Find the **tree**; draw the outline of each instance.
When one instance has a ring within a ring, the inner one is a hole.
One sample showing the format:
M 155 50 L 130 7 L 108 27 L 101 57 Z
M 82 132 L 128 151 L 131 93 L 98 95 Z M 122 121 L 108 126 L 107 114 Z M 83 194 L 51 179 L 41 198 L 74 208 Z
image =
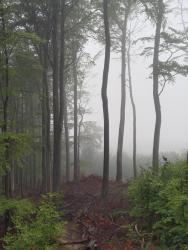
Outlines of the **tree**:
M 105 49 L 105 57 L 104 66 L 103 77 L 101 94 L 102 98 L 103 105 L 104 125 L 104 149 L 103 170 L 103 178 L 102 193 L 102 197 L 106 197 L 108 193 L 109 172 L 109 121 L 108 102 L 107 91 L 108 79 L 110 60 L 110 50 L 111 46 L 110 35 L 109 25 L 108 4 L 108 0 L 103 0 L 103 17 L 104 21 L 105 37 L 106 44 Z
M 7 12 L 7 7 L 4 2 L 1 2 L 0 10 L 1 20 L 1 31 L 2 35 L 5 40 L 1 42 L 2 50 L 2 55 L 4 62 L 4 71 L 3 75 L 2 80 L 4 79 L 4 83 L 0 83 L 4 85 L 3 93 L 4 92 L 5 93 L 4 98 L 2 94 L 3 113 L 3 117 L 2 132 L 6 134 L 8 127 L 8 115 L 9 95 L 9 90 L 10 86 L 9 77 L 10 79 L 9 72 L 9 61 L 11 53 L 10 51 L 11 44 L 11 39 L 12 33 L 8 32 L 6 20 L 5 15 L 6 10 Z M 5 193 L 7 197 L 11 197 L 11 185 L 10 180 L 11 182 L 10 175 L 8 169 L 6 169 L 6 174 L 4 179 L 5 189 Z M 6 158 L 9 158 L 8 154 Z
M 129 86 L 129 90 L 131 102 L 133 114 L 133 166 L 134 178 L 138 177 L 137 176 L 137 164 L 136 160 L 137 152 L 137 141 L 136 120 L 136 107 L 133 94 L 132 80 L 131 67 L 131 33 L 129 32 L 128 46 L 127 53 L 127 58 L 128 70 Z
M 101 150 L 103 133 L 103 129 L 97 125 L 97 123 L 93 121 L 89 121 L 85 120 L 82 125 L 79 138 L 80 142 L 80 156 L 79 158 L 81 166 L 81 173 L 86 174 L 101 174 L 101 162 L 102 154 Z
M 65 138 L 66 154 L 66 182 L 69 182 L 70 180 L 70 150 L 69 135 L 68 118 L 67 98 L 66 91 L 64 91 L 64 124 L 65 134 Z
M 62 132 L 62 128 L 63 118 L 64 106 L 63 108 L 64 102 L 64 68 L 65 52 L 64 54 L 65 46 L 65 0 L 57 0 L 53 2 L 53 98 L 54 130 L 54 136 L 53 159 L 53 191 L 56 192 L 60 191 L 61 179 L 61 154 Z M 59 44 L 60 37 L 59 36 L 59 25 L 60 27 L 61 43 Z M 59 53 L 60 55 L 60 65 L 59 62 Z M 61 23 L 58 21 L 61 20 Z
M 78 89 L 78 85 L 77 70 L 77 64 L 78 58 L 77 60 L 78 51 L 77 44 L 75 43 L 73 43 L 73 52 L 72 56 L 73 62 L 73 72 L 74 90 L 74 181 L 76 181 L 76 183 L 79 179 L 78 161 L 78 92 L 77 94 Z
M 118 138 L 117 159 L 117 166 L 116 181 L 120 182 L 122 181 L 123 163 L 122 153 L 123 153 L 124 132 L 125 124 L 125 115 L 126 95 L 126 53 L 127 55 L 126 49 L 127 31 L 128 19 L 132 9 L 132 5 L 133 5 L 135 1 L 130 0 L 128 1 L 120 1 L 120 15 L 115 13 L 114 14 L 113 16 L 116 23 L 121 33 L 120 37 L 121 55 L 121 103 L 120 114 L 119 133 Z
M 122 181 L 123 165 L 123 160 L 122 156 L 123 152 L 124 132 L 125 126 L 125 118 L 126 96 L 126 82 L 127 50 L 127 28 L 128 22 L 131 12 L 133 12 L 135 5 L 136 1 L 134 0 L 127 0 L 129 1 L 121 0 L 117 0 L 112 3 L 110 7 L 110 21 L 111 33 L 112 47 L 114 51 L 120 53 L 121 55 L 121 98 L 120 117 L 117 152 L 117 164 L 116 181 L 120 182 Z
M 154 135 L 153 148 L 153 152 L 152 163 L 154 172 L 157 173 L 159 168 L 159 147 L 160 141 L 161 119 L 161 110 L 159 92 L 159 55 L 160 49 L 161 31 L 165 13 L 165 5 L 163 1 L 164 0 L 159 0 L 155 1 L 151 0 L 141 0 L 141 2 L 144 6 L 146 12 L 151 19 L 155 24 L 155 34 L 154 43 L 153 64 L 153 99 L 154 101 L 156 118 Z
M 152 162 L 153 166 L 153 170 L 157 173 L 159 168 L 159 146 L 160 140 L 161 120 L 161 111 L 159 93 L 159 57 L 160 39 L 160 35 L 164 13 L 164 5 L 163 0 L 158 0 L 158 2 L 156 12 L 156 29 L 154 47 L 153 66 L 153 95 L 155 107 L 156 116 L 156 120 L 154 136 L 153 151 L 153 158 Z
M 167 5 L 161 0 L 156 3 L 151 1 L 141 1 L 145 7 L 146 12 L 154 22 L 156 27 L 154 41 L 153 66 L 152 64 L 153 72 L 153 95 L 155 107 L 156 119 L 154 136 L 153 149 L 153 169 L 154 173 L 158 173 L 159 167 L 159 145 L 160 141 L 161 119 L 161 115 L 160 96 L 163 92 L 167 83 L 174 82 L 175 76 L 179 74 L 185 76 L 187 75 L 187 71 L 188 67 L 183 62 L 186 54 L 186 50 L 187 46 L 185 44 L 187 40 L 186 37 L 185 32 L 178 31 L 173 28 L 169 27 L 169 31 L 161 31 L 163 22 L 165 19 L 165 14 L 167 10 Z M 142 54 L 151 55 L 151 47 L 147 47 Z M 145 38 L 142 40 L 153 40 L 153 38 Z M 160 58 L 160 56 L 166 58 L 162 60 Z
M 88 54 L 84 52 L 84 47 L 88 39 L 88 34 L 92 17 L 92 11 L 90 10 L 88 1 L 84 0 L 80 0 L 74 3 L 73 4 L 69 14 L 66 19 L 67 20 L 66 25 L 66 56 L 69 66 L 69 74 L 70 72 L 69 80 L 69 84 L 73 84 L 74 100 L 74 108 L 73 106 L 74 112 L 74 153 L 74 179 L 76 182 L 79 181 L 80 176 L 79 175 L 79 137 L 78 104 L 78 91 L 79 87 L 82 83 L 83 79 L 82 79 L 85 74 L 85 68 L 87 68 L 87 62 L 83 62 L 85 57 L 87 59 Z
M 121 101 L 120 116 L 119 131 L 118 140 L 117 159 L 117 166 L 116 181 L 121 182 L 122 180 L 122 163 L 123 165 L 122 158 L 123 146 L 124 138 L 125 118 L 125 113 L 126 93 L 126 42 L 127 28 L 127 24 L 128 20 L 129 10 L 127 10 L 126 6 L 125 6 L 123 22 L 122 28 L 121 33 L 122 31 L 121 42 Z
M 18 110 L 15 104 L 20 97 L 15 95 L 15 93 L 18 89 L 18 83 L 20 84 L 22 81 L 20 71 L 20 63 L 19 59 L 21 58 L 20 53 L 21 49 L 24 56 L 26 55 L 26 50 L 28 51 L 27 55 L 32 55 L 31 50 L 28 49 L 27 44 L 37 39 L 33 34 L 23 31 L 23 30 L 18 21 L 17 12 L 19 8 L 19 3 L 16 1 L 1 1 L 0 6 L 0 15 L 1 19 L 0 26 L 0 31 L 2 35 L 0 39 L 0 66 L 1 70 L 0 75 L 1 102 L 1 109 L 3 114 L 1 117 L 1 123 L 2 131 L 5 135 L 11 132 L 17 132 L 14 125 L 16 116 Z M 14 175 L 10 172 L 15 171 L 13 162 L 10 167 L 6 169 L 4 178 L 5 192 L 6 196 L 11 196 L 12 192 L 12 187 L 11 183 L 14 182 Z M 10 156 L 6 152 L 7 162 Z M 20 90 L 19 95 L 22 94 Z M 14 15 L 14 19 L 12 18 Z M 32 72 L 32 66 L 31 69 Z

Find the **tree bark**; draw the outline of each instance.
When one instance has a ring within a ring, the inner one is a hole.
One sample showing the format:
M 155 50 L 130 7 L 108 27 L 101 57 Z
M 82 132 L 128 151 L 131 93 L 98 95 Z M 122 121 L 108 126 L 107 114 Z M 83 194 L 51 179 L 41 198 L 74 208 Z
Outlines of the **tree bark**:
M 9 95 L 9 57 L 7 48 L 6 43 L 4 47 L 5 66 L 5 96 L 3 102 L 3 121 L 2 132 L 5 133 L 7 132 L 8 126 L 8 113 Z M 4 178 L 4 183 L 5 193 L 6 197 L 10 197 L 12 196 L 11 187 L 11 176 L 10 171 L 6 169 L 5 171 L 6 171 Z M 2 22 L 2 27 L 5 38 L 6 36 L 6 27 L 4 15 L 4 13 L 2 10 L 2 14 L 1 18 Z M 5 152 L 5 153 L 8 161 L 9 155 L 8 157 L 8 152 Z
M 64 76 L 64 24 L 65 20 L 64 13 L 65 4 L 64 0 L 61 0 L 61 5 L 59 0 L 55 0 L 53 3 L 53 18 L 54 22 L 53 27 L 53 58 L 54 56 L 53 65 L 53 101 L 54 123 L 54 139 L 53 162 L 53 192 L 60 192 L 61 180 L 61 149 L 62 131 L 63 115 L 64 107 L 63 109 Z M 61 33 L 60 66 L 59 65 L 59 48 L 58 39 L 59 17 L 59 9 L 61 6 Z
M 66 157 L 66 182 L 69 182 L 70 180 L 70 151 L 69 134 L 68 119 L 67 104 L 66 94 L 64 90 L 64 121 L 65 135 Z
M 81 118 L 79 122 L 78 129 L 78 169 L 79 177 L 81 173 L 80 168 L 81 167 L 80 164 L 80 153 L 81 139 L 81 128 L 83 124 L 84 115 L 82 114 L 81 113 Z
M 52 1 L 53 9 L 53 29 L 52 36 L 53 56 L 53 124 L 54 122 L 53 135 L 53 164 L 53 191 L 55 192 L 59 191 L 60 181 L 60 151 L 59 136 L 58 129 L 59 123 L 58 125 L 59 109 L 59 89 L 58 91 L 59 84 L 58 80 L 59 64 L 58 55 L 59 51 L 58 46 L 58 24 L 59 2 L 58 0 L 54 0 Z
M 78 85 L 77 72 L 76 64 L 77 60 L 77 51 L 76 46 L 77 45 L 73 44 L 73 56 L 72 54 L 73 62 L 73 70 L 74 88 L 74 181 L 76 181 L 76 183 L 79 179 L 78 164 L 78 102 L 78 96 L 77 89 Z
M 102 197 L 104 198 L 106 197 L 108 193 L 109 177 L 109 120 L 108 101 L 107 92 L 108 80 L 110 61 L 110 54 L 111 42 L 109 25 L 108 8 L 108 0 L 103 0 L 103 16 L 104 20 L 105 36 L 105 44 L 106 42 L 105 49 L 105 57 L 103 75 L 102 88 L 101 93 L 103 105 L 104 126 L 104 149 L 103 170 L 103 174 L 102 193 Z
M 132 78 L 131 69 L 131 65 L 130 46 L 130 36 L 129 39 L 129 44 L 127 54 L 128 69 L 129 83 L 129 90 L 131 102 L 133 114 L 133 166 L 134 178 L 138 177 L 137 176 L 137 165 L 136 161 L 137 147 L 137 141 L 136 124 L 136 106 L 134 100 L 132 85 Z
M 51 190 L 51 180 L 50 182 L 51 176 L 50 178 L 51 170 L 50 172 L 51 166 L 51 153 L 50 132 L 50 110 L 49 97 L 48 76 L 48 45 L 46 42 L 46 44 L 42 46 L 41 54 L 42 56 L 43 73 L 43 77 L 42 96 L 42 189 L 43 193 L 52 191 Z
M 45 193 L 47 192 L 47 160 L 46 158 L 47 154 L 46 150 L 46 146 L 47 140 L 46 142 L 47 136 L 47 131 L 46 126 L 47 118 L 46 120 L 47 115 L 46 104 L 46 95 L 47 69 L 46 59 L 46 55 L 44 53 L 43 58 L 44 56 L 43 65 L 43 78 L 42 95 L 42 192 Z
M 160 40 L 161 36 L 160 35 L 162 25 L 163 13 L 163 2 L 162 0 L 158 0 L 158 7 L 159 11 L 158 12 L 158 16 L 156 26 L 155 38 L 154 47 L 153 69 L 153 96 L 155 108 L 156 118 L 154 135 L 153 150 L 153 160 L 152 158 L 153 169 L 154 173 L 157 173 L 159 169 L 159 146 L 160 140 L 161 120 L 161 110 L 159 94 L 159 56 Z
M 52 188 L 51 183 L 51 138 L 51 134 L 50 127 L 51 119 L 50 114 L 51 116 L 50 109 L 50 102 L 48 82 L 47 80 L 45 88 L 46 94 L 45 93 L 46 99 L 46 160 L 47 178 L 47 192 L 51 192 Z
M 9 60 L 8 55 L 7 48 L 5 48 L 5 80 L 6 88 L 5 93 L 5 98 L 3 110 L 4 119 L 3 124 L 4 122 L 2 132 L 5 133 L 7 132 L 8 126 L 8 111 L 9 95 L 8 93 L 9 89 Z M 12 196 L 11 183 L 11 175 L 10 170 L 7 170 L 6 168 L 5 181 L 5 194 L 8 198 Z M 8 152 L 5 152 L 7 160 L 9 157 Z
M 119 131 L 118 140 L 117 159 L 117 166 L 116 181 L 118 182 L 122 182 L 123 168 L 122 170 L 123 158 L 122 160 L 123 148 L 124 133 L 125 123 L 125 114 L 126 94 L 126 40 L 127 28 L 127 24 L 128 14 L 126 9 L 125 12 L 126 10 L 123 28 L 122 32 L 122 36 L 121 45 L 122 43 L 121 52 L 121 99 L 120 118 Z

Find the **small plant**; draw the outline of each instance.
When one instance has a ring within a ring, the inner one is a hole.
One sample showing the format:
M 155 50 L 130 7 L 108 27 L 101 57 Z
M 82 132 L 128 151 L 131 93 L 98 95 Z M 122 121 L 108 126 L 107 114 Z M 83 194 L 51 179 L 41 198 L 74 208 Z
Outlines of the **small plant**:
M 57 210 L 61 210 L 61 209 L 63 205 L 63 193 L 50 193 L 46 194 L 42 196 L 43 200 L 44 201 L 51 205 L 56 207 Z
M 23 213 L 18 212 L 23 205 L 21 200 L 19 209 L 14 210 L 14 213 L 11 218 L 12 218 L 13 227 L 9 229 L 9 231 L 4 238 L 4 245 L 5 249 L 10 250 L 26 250 L 32 249 L 47 250 L 56 248 L 56 241 L 57 237 L 63 234 L 63 230 L 64 224 L 60 219 L 60 215 L 57 211 L 54 205 L 49 203 L 44 200 L 42 200 L 39 206 L 35 208 L 28 200 L 28 210 L 23 210 Z

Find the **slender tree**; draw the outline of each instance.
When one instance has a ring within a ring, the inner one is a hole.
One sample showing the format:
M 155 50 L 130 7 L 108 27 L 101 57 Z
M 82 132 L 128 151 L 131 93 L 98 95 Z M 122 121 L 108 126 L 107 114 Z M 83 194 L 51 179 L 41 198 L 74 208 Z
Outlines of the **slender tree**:
M 73 64 L 73 72 L 74 90 L 74 181 L 76 181 L 76 183 L 79 179 L 78 162 L 78 84 L 77 67 L 77 45 L 74 41 L 73 44 L 73 50 L 72 54 Z
M 63 100 L 64 96 L 64 68 L 65 52 L 64 48 L 65 44 L 65 33 L 64 29 L 65 25 L 65 0 L 57 0 L 53 2 L 53 95 L 54 129 L 54 139 L 53 162 L 53 191 L 57 193 L 60 189 L 61 181 L 61 158 L 62 128 L 63 118 L 64 106 L 63 108 L 64 102 Z M 61 42 L 59 45 L 59 33 L 58 31 L 60 27 L 60 32 Z M 60 65 L 59 62 L 59 53 L 60 55 Z
M 134 178 L 138 177 L 137 176 L 137 164 L 136 160 L 137 152 L 137 137 L 136 124 L 137 126 L 136 119 L 136 107 L 133 94 L 132 80 L 131 67 L 131 35 L 129 31 L 128 49 L 127 52 L 127 58 L 128 70 L 129 86 L 129 90 L 131 102 L 133 114 L 133 166 Z
M 155 39 L 154 46 L 153 67 L 153 97 L 155 106 L 156 118 L 153 147 L 153 157 L 152 161 L 153 165 L 153 169 L 157 174 L 159 167 L 159 146 L 160 140 L 161 120 L 161 110 L 159 92 L 159 56 L 160 42 L 161 34 L 160 36 L 162 26 L 162 22 L 164 17 L 164 5 L 163 0 L 158 0 L 157 5 L 156 14 L 156 26 Z
M 103 170 L 103 178 L 102 193 L 102 197 L 106 197 L 108 193 L 109 175 L 109 121 L 108 102 L 107 91 L 108 79 L 110 60 L 110 50 L 111 46 L 110 35 L 109 23 L 108 4 L 109 6 L 108 0 L 103 0 L 103 16 L 104 20 L 105 36 L 105 40 L 106 44 L 105 49 L 105 57 L 104 66 L 103 77 L 102 88 L 101 92 L 103 105 L 104 125 L 104 149 Z
M 154 43 L 153 64 L 153 97 L 156 117 L 154 134 L 152 162 L 153 168 L 154 173 L 157 173 L 159 168 L 159 149 L 160 141 L 161 121 L 161 107 L 160 102 L 159 87 L 160 67 L 159 68 L 160 63 L 159 59 L 160 49 L 161 34 L 162 24 L 164 19 L 165 9 L 165 5 L 163 1 L 164 0 L 151 1 L 153 0 L 140 0 L 141 2 L 144 6 L 147 14 L 155 24 L 155 34 Z
M 127 55 L 127 27 L 130 14 L 131 14 L 132 8 L 134 6 L 135 0 L 130 0 L 126 1 L 124 0 L 120 0 L 114 2 L 111 7 L 111 23 L 113 34 L 112 36 L 113 40 L 113 48 L 117 53 L 117 51 L 121 53 L 121 100 L 120 115 L 119 132 L 118 136 L 117 159 L 117 164 L 116 181 L 120 182 L 122 181 L 123 173 L 123 145 L 124 139 L 125 119 L 126 97 L 126 73 L 127 59 L 126 61 Z
M 8 115 L 9 97 L 10 80 L 9 69 L 9 62 L 10 54 L 6 43 L 8 43 L 8 38 L 4 45 L 3 44 L 3 48 L 4 68 L 4 90 L 5 94 L 4 97 L 2 101 L 3 105 L 3 119 L 2 132 L 5 133 L 7 132 L 8 128 Z M 11 183 L 10 172 L 7 168 L 6 171 L 6 173 L 4 179 L 5 191 L 5 195 L 8 197 L 12 196 L 11 195 Z M 3 38 L 4 37 L 6 38 L 8 34 L 5 17 L 5 10 L 4 3 L 1 2 L 1 22 Z M 4 152 L 7 154 L 8 154 L 8 152 Z M 7 155 L 6 157 L 8 158 L 9 156 Z
M 121 102 L 120 115 L 119 132 L 118 139 L 117 158 L 117 166 L 116 181 L 121 182 L 122 180 L 122 174 L 123 166 L 122 168 L 123 162 L 122 158 L 123 148 L 124 135 L 125 121 L 125 114 L 126 94 L 126 41 L 127 29 L 127 25 L 128 17 L 129 13 L 125 7 L 124 18 L 122 28 L 121 47 Z
M 65 134 L 65 138 L 66 154 L 66 182 L 68 183 L 70 180 L 70 148 L 69 135 L 68 118 L 67 104 L 67 100 L 66 91 L 64 91 L 64 124 Z

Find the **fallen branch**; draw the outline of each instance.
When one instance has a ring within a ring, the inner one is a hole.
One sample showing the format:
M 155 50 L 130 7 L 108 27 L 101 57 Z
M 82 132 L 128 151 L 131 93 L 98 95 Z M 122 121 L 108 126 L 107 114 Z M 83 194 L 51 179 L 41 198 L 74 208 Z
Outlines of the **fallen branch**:
M 145 237 L 147 236 L 148 238 L 148 236 L 152 237 L 152 233 L 143 233 L 139 232 L 137 223 L 135 226 L 135 230 L 137 234 L 141 239 L 140 244 L 141 242 L 141 249 L 144 249 L 145 241 Z
M 58 241 L 59 245 L 65 246 L 66 245 L 75 245 L 84 244 L 88 242 L 88 239 L 79 240 L 77 241 L 73 241 L 65 242 L 60 239 Z

